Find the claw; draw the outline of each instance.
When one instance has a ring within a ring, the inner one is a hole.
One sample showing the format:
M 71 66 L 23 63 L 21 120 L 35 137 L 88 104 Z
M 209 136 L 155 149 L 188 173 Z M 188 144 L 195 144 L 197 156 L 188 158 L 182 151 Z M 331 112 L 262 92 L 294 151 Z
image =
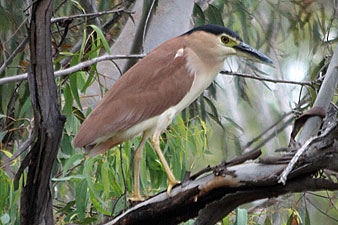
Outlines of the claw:
M 142 196 L 138 194 L 133 193 L 131 197 L 128 198 L 128 201 L 135 202 L 141 202 L 145 200 L 145 197 Z
M 171 196 L 171 192 L 173 187 L 178 184 L 180 184 L 180 182 L 175 179 L 171 180 L 173 179 L 168 179 L 168 184 L 167 193 L 169 197 Z

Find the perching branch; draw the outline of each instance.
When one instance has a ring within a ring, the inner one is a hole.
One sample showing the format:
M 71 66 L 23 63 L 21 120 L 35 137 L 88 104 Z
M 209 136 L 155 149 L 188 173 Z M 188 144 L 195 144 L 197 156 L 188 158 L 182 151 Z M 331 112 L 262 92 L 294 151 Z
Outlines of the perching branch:
M 194 224 L 214 224 L 225 216 L 239 205 L 259 199 L 274 197 L 292 192 L 296 192 L 326 190 L 338 190 L 338 183 L 332 181 L 332 180 L 314 176 L 319 169 L 330 169 L 338 172 L 338 168 L 331 166 L 334 164 L 338 165 L 338 126 L 336 122 L 333 128 L 327 131 L 328 134 L 318 142 L 309 144 L 307 153 L 301 156 L 294 170 L 290 173 L 288 182 L 284 185 L 278 183 L 278 177 L 285 167 L 285 164 L 281 164 L 276 161 L 276 164 L 267 164 L 256 162 L 249 162 L 225 168 L 224 165 L 220 165 L 214 169 L 212 173 L 205 175 L 194 180 L 189 179 L 173 189 L 171 197 L 168 197 L 166 191 L 152 197 L 147 200 L 132 207 L 109 222 L 105 225 L 126 224 L 177 224 L 191 218 L 198 217 Z

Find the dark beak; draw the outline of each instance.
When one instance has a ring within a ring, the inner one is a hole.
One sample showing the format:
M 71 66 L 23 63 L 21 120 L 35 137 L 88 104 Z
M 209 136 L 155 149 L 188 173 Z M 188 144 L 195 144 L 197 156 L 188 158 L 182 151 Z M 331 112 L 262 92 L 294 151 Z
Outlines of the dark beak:
M 242 43 L 239 44 L 232 47 L 235 49 L 236 49 L 237 53 L 236 55 L 244 57 L 254 61 L 261 62 L 268 64 L 273 64 L 272 60 L 268 57 L 262 53 L 248 45 L 242 42 Z

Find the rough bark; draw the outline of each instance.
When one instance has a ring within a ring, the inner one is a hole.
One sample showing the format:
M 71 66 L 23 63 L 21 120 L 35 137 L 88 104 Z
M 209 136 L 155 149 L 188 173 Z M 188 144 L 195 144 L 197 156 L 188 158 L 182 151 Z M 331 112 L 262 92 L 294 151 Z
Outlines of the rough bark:
M 50 26 L 52 11 L 53 0 L 42 0 L 34 2 L 32 12 L 29 35 L 31 58 L 31 70 L 28 76 L 30 95 L 34 112 L 34 126 L 36 137 L 35 142 L 33 142 L 31 150 L 24 159 L 18 174 L 20 177 L 20 172 L 28 165 L 28 170 L 27 179 L 22 190 L 21 197 L 21 209 L 20 207 L 21 224 L 54 224 L 52 206 L 52 198 L 50 184 L 51 174 L 54 162 L 56 158 L 62 134 L 65 118 L 61 115 L 58 100 L 57 87 L 54 79 L 52 57 Z
M 279 176 L 285 167 L 290 156 L 274 157 L 273 160 L 265 160 L 261 162 L 249 162 L 238 165 L 227 167 L 220 165 L 214 168 L 212 173 L 203 176 L 195 180 L 189 180 L 174 188 L 170 198 L 165 191 L 147 200 L 132 207 L 106 224 L 108 225 L 123 224 L 177 224 L 186 220 L 197 217 L 195 224 L 214 224 L 240 205 L 246 203 L 256 200 L 273 197 L 289 193 L 308 191 L 329 190 L 338 190 L 338 183 L 326 178 L 316 175 L 318 170 L 323 169 L 329 169 L 337 172 L 338 158 L 338 127 L 336 122 L 331 128 L 331 132 L 327 135 L 311 143 L 306 153 L 299 160 L 297 166 L 290 174 L 286 186 L 278 183 Z

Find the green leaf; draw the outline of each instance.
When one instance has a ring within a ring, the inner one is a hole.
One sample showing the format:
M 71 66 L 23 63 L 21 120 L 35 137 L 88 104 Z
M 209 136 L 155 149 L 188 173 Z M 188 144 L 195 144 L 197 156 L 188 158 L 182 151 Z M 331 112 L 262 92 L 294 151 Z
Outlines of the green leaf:
M 63 169 L 62 177 L 64 177 L 69 169 L 73 166 L 75 166 L 79 164 L 79 162 L 80 164 L 83 158 L 83 155 L 81 154 L 76 154 L 72 156 L 66 161 L 66 162 Z
M 94 158 L 88 158 L 85 160 L 83 174 L 88 183 L 88 187 L 90 191 L 91 201 L 92 199 L 93 203 L 98 210 L 106 214 L 107 210 L 106 212 L 101 206 L 107 207 L 107 205 L 101 198 L 96 188 L 94 187 L 93 178 L 91 174 L 92 169 L 93 171 L 94 165 Z M 106 215 L 110 215 L 109 213 Z M 95 200 L 95 205 L 94 203 Z
M 18 118 L 22 118 L 25 117 L 26 112 L 27 112 L 32 109 L 30 108 L 32 107 L 30 98 L 27 98 L 25 102 L 21 108 L 20 112 L 18 116 Z
M 195 26 L 195 27 L 200 26 L 205 24 L 205 18 L 204 13 L 203 11 L 197 3 L 194 4 L 193 13 L 193 18 Z
M 216 107 L 213 103 L 208 97 L 204 96 L 204 99 L 207 103 L 211 110 L 213 115 L 215 116 L 211 118 L 213 119 L 213 120 L 223 128 L 224 128 L 224 127 L 220 120 L 219 121 L 219 117 L 218 112 Z
M 76 184 L 76 207 L 78 214 L 79 219 L 82 220 L 85 218 L 87 205 L 87 182 L 85 179 Z
M 65 102 L 62 112 L 63 110 L 63 113 L 67 115 L 67 119 L 69 119 L 72 113 L 73 98 L 72 95 L 71 90 L 69 84 L 66 84 L 65 88 L 64 89 L 64 96 Z
M 8 214 L 6 213 L 2 215 L 1 218 L 1 224 L 8 224 L 10 222 L 10 218 Z
M 111 54 L 110 50 L 109 45 L 100 28 L 94 25 L 89 25 L 94 31 L 95 29 L 95 31 L 100 39 L 105 49 L 108 54 Z
M 104 162 L 103 163 L 101 168 L 102 184 L 103 186 L 106 199 L 110 198 L 109 197 L 109 190 L 110 184 L 108 174 L 108 170 L 107 161 L 106 161 Z
M 1 142 L 8 132 L 9 131 L 1 131 L 0 134 L 0 142 Z
M 311 225 L 309 213 L 306 207 L 305 210 L 305 221 L 304 225 Z
M 247 211 L 246 209 L 242 209 L 238 207 L 236 210 L 236 221 L 235 225 L 247 225 Z
M 61 142 L 61 149 L 63 150 L 58 152 L 60 153 L 64 153 L 63 157 L 65 158 L 69 158 L 70 156 L 74 154 L 74 148 L 72 144 L 72 139 L 69 135 L 65 134 L 64 135 Z
M 77 77 L 77 76 L 81 76 L 81 72 L 75 72 L 77 73 L 73 73 L 70 77 L 70 86 L 73 96 L 74 97 L 76 102 L 77 102 L 77 104 L 82 111 L 82 108 L 78 92 Z
M 86 40 L 87 35 L 86 33 L 86 29 L 84 29 L 83 36 L 80 49 L 79 60 L 81 61 L 84 51 Z
M 298 212 L 296 211 L 292 211 L 292 212 L 287 222 L 287 225 L 291 225 L 296 224 L 293 222 L 297 222 L 295 223 L 298 224 L 297 220 L 297 216 Z
M 224 25 L 221 13 L 218 8 L 217 8 L 211 4 L 210 3 L 208 7 L 204 12 L 207 17 L 208 21 L 208 23 L 212 24 L 216 24 L 219 25 L 224 26 Z
M 106 215 L 109 215 L 110 217 L 111 213 L 106 210 L 102 207 L 102 203 L 100 203 L 91 188 L 90 190 L 89 188 L 90 198 L 95 208 L 101 212 L 102 213 Z
M 264 224 L 265 225 L 273 225 L 269 217 L 266 217 Z

